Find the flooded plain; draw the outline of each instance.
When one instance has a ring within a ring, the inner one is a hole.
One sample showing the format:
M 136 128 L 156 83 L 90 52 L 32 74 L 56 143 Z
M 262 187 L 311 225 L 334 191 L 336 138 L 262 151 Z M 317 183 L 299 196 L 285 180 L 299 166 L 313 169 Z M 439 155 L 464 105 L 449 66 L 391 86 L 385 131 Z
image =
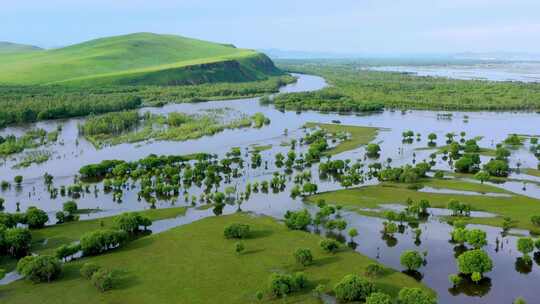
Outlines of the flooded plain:
M 278 111 L 271 105 L 260 105 L 258 98 L 247 99 L 178 104 L 170 104 L 160 108 L 142 108 L 140 112 L 167 113 L 174 112 L 199 113 L 212 109 L 230 108 L 248 115 L 263 112 L 272 122 L 260 129 L 250 128 L 227 130 L 217 134 L 183 142 L 165 141 L 151 141 L 132 144 L 123 144 L 97 149 L 78 134 L 78 126 L 84 119 L 42 122 L 30 125 L 7 128 L 0 131 L 0 135 L 19 134 L 36 127 L 52 131 L 62 124 L 58 142 L 38 149 L 50 151 L 53 157 L 45 163 L 20 169 L 13 169 L 21 154 L 6 158 L 1 165 L 0 180 L 12 180 L 17 175 L 25 176 L 21 187 L 14 186 L 0 193 L 6 200 L 5 207 L 7 212 L 16 212 L 18 202 L 22 211 L 29 206 L 36 206 L 50 213 L 52 219 L 68 198 L 59 196 L 52 200 L 42 178 L 45 172 L 53 176 L 55 187 L 72 185 L 81 166 L 111 159 L 137 160 L 150 154 L 167 155 L 179 155 L 200 152 L 212 153 L 222 157 L 234 147 L 240 147 L 244 158 L 249 159 L 247 151 L 254 146 L 272 145 L 261 153 L 262 159 L 268 165 L 253 169 L 247 166 L 243 169 L 242 176 L 232 181 L 237 188 L 244 189 L 247 182 L 269 180 L 278 169 L 274 164 L 276 152 L 286 154 L 290 149 L 284 143 L 301 138 L 307 131 L 301 127 L 307 122 L 330 123 L 335 120 L 345 125 L 367 126 L 381 128 L 374 141 L 382 147 L 380 162 L 391 158 L 393 167 L 427 159 L 437 148 L 427 149 L 427 134 L 436 132 L 438 146 L 444 145 L 445 134 L 465 132 L 468 138 L 479 137 L 479 147 L 492 149 L 510 134 L 540 135 L 540 114 L 520 112 L 452 112 L 450 116 L 434 111 L 387 111 L 362 115 L 349 115 L 334 113 L 303 112 L 299 113 Z M 355 240 L 357 251 L 401 271 L 399 260 L 402 250 L 412 249 L 427 253 L 427 264 L 420 269 L 419 279 L 438 293 L 439 303 L 510 303 L 520 295 L 531 303 L 540 302 L 540 295 L 535 288 L 540 281 L 540 257 L 536 257 L 531 268 L 522 266 L 518 259 L 521 255 L 516 249 L 516 237 L 508 236 L 502 239 L 499 228 L 478 226 L 488 233 L 488 244 L 485 248 L 493 260 L 494 268 L 480 284 L 464 283 L 453 289 L 447 275 L 457 273 L 455 255 L 461 249 L 449 242 L 451 227 L 438 217 L 447 215 L 446 211 L 433 209 L 428 220 L 419 225 L 423 232 L 420 242 L 416 241 L 411 228 L 405 227 L 392 238 L 383 237 L 381 233 L 383 219 L 365 216 L 351 211 L 340 212 L 350 228 L 358 228 L 359 235 Z M 316 207 L 302 202 L 301 198 L 292 199 L 289 194 L 293 181 L 288 179 L 285 192 L 254 193 L 241 206 L 227 205 L 221 212 L 227 214 L 242 210 L 282 219 L 287 210 L 298 210 L 304 208 L 316 213 Z M 148 209 L 151 205 L 136 198 L 139 188 L 135 186 L 123 192 L 121 202 L 115 201 L 112 195 L 101 191 L 85 193 L 77 200 L 79 208 L 99 209 L 99 212 L 83 215 L 81 219 L 106 216 L 126 211 Z M 512 181 L 492 185 L 513 193 L 540 199 L 540 178 L 516 172 L 510 176 Z M 214 209 L 199 206 L 190 208 L 185 216 L 155 222 L 151 228 L 155 233 L 215 215 Z M 295 92 L 317 90 L 327 85 L 323 78 L 298 74 L 298 83 L 283 87 L 280 92 Z M 538 161 L 526 145 L 512 151 L 511 167 L 536 168 Z M 319 192 L 342 189 L 339 183 L 332 180 L 319 178 L 318 166 L 310 167 L 314 183 L 319 186 Z M 334 156 L 334 159 L 361 160 L 365 165 L 375 161 L 364 158 L 364 149 L 360 147 Z M 423 188 L 427 192 L 442 192 L 459 195 L 480 195 L 503 196 L 509 194 L 491 193 L 464 193 L 449 189 Z M 161 200 L 156 203 L 157 208 L 192 205 L 181 198 Z M 407 130 L 422 134 L 410 144 L 402 142 L 402 132 Z M 448 163 L 437 157 L 435 169 L 450 171 Z M 199 196 L 204 190 L 193 185 L 187 190 L 190 195 Z M 307 151 L 307 146 L 299 146 L 296 153 Z M 365 180 L 365 185 L 377 184 L 376 180 Z M 472 216 L 494 216 L 484 212 Z M 325 234 L 325 230 L 313 232 Z M 482 156 L 484 162 L 489 156 Z M 96 189 L 103 189 L 98 183 Z

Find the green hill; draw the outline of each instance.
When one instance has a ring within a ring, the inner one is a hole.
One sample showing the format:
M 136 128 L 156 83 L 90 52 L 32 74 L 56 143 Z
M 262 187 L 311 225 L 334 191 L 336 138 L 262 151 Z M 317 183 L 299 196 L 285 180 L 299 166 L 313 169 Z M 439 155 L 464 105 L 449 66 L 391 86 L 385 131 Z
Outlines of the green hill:
M 35 46 L 29 45 L 19 44 L 8 42 L 6 42 L 0 41 L 0 55 L 3 55 L 16 53 L 31 52 L 35 51 L 42 50 L 41 48 Z
M 92 84 L 165 85 L 196 84 L 210 82 L 234 82 L 259 80 L 280 73 L 271 60 L 263 54 L 248 49 L 239 49 L 234 46 L 209 42 L 172 35 L 161 35 L 149 33 L 137 33 L 127 35 L 97 39 L 63 48 L 30 52 L 10 53 L 0 57 L 0 84 L 17 85 L 52 84 Z

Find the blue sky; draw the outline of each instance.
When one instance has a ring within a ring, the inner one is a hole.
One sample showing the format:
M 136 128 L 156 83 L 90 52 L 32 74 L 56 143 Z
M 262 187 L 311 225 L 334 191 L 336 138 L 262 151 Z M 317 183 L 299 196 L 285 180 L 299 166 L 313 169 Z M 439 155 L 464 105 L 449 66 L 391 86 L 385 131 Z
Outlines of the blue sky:
M 241 47 L 352 53 L 428 53 L 506 51 L 540 53 L 540 0 L 299 0 L 274 0 L 268 1 L 246 0 L 186 0 L 182 1 L 160 0 L 19 0 L 3 2 L 0 7 L 0 40 L 40 45 L 46 47 L 62 46 L 95 38 L 141 31 L 176 34 L 208 40 L 231 43 Z

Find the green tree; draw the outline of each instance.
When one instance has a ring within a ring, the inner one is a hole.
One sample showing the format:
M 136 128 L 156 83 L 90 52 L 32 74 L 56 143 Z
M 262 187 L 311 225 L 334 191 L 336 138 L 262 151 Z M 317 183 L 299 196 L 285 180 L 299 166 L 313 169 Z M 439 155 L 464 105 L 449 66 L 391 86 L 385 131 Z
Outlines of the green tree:
M 248 237 L 250 232 L 250 226 L 246 224 L 235 223 L 228 225 L 224 230 L 224 234 L 225 238 L 230 239 L 244 239 Z
M 303 265 L 301 266 L 306 266 L 311 264 L 313 261 L 313 256 L 310 249 L 306 248 L 299 248 L 293 254 L 295 259 L 297 263 Z
M 288 228 L 294 230 L 306 230 L 308 226 L 312 223 L 312 219 L 311 214 L 306 210 L 308 209 L 302 209 L 304 210 L 296 211 L 287 211 L 284 217 L 285 217 L 285 223 Z
M 324 239 L 319 242 L 320 247 L 326 252 L 331 253 L 335 253 L 339 248 L 340 247 L 338 242 L 336 240 L 330 239 Z
M 380 146 L 377 144 L 371 143 L 366 146 L 366 153 L 368 157 L 373 158 L 378 158 L 380 154 L 379 154 L 381 150 Z
M 472 229 L 467 231 L 466 238 L 468 244 L 472 246 L 476 249 L 479 249 L 487 245 L 487 235 L 485 231 L 478 229 Z
M 24 276 L 27 279 L 35 283 L 44 282 L 50 282 L 59 276 L 62 271 L 62 265 L 58 259 L 51 256 L 43 255 L 41 256 L 27 256 L 21 259 L 17 264 L 17 272 Z
M 35 207 L 29 207 L 25 215 L 25 221 L 28 226 L 30 229 L 34 229 L 43 228 L 46 223 L 48 222 L 49 218 L 47 214 L 47 213 L 42 210 Z
M 351 242 L 355 240 L 354 239 L 357 235 L 358 237 L 358 232 L 356 228 L 351 228 L 348 233 L 349 237 L 351 238 Z
M 388 295 L 384 293 L 378 292 L 372 292 L 366 299 L 366 304 L 392 304 L 392 298 Z
M 413 250 L 405 250 L 401 255 L 400 260 L 400 264 L 408 270 L 411 271 L 415 271 L 419 269 L 423 264 L 424 260 L 423 256 L 418 252 Z
M 399 291 L 398 298 L 400 304 L 435 304 L 437 303 L 436 299 L 429 294 L 425 291 L 419 288 L 404 288 Z
M 94 273 L 93 274 L 91 278 L 92 283 L 100 292 L 104 292 L 109 290 L 113 288 L 113 274 L 112 272 L 105 269 L 100 269 Z
M 527 261 L 531 261 L 530 260 L 529 254 L 534 251 L 534 242 L 532 238 L 523 237 L 518 239 L 517 244 L 517 250 L 521 252 L 523 255 L 523 259 Z
M 366 301 L 367 297 L 375 291 L 375 287 L 372 283 L 365 279 L 357 275 L 349 274 L 344 277 L 334 288 L 334 293 L 338 301 L 344 302 L 361 301 L 361 302 Z
M 83 265 L 80 269 L 80 273 L 82 277 L 88 280 L 90 280 L 91 279 L 93 274 L 102 268 L 98 265 L 94 263 L 89 262 L 84 264 Z
M 482 275 L 487 272 L 491 271 L 493 267 L 493 263 L 488 254 L 484 251 L 480 249 L 476 249 L 474 250 L 466 251 L 458 257 L 458 268 L 460 272 L 467 275 L 471 275 L 476 272 Z

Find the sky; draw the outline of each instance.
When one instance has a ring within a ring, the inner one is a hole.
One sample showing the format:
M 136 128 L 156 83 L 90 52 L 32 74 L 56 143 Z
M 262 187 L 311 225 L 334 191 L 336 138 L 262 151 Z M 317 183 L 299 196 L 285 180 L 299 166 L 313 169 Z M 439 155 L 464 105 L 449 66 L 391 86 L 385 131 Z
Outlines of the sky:
M 43 47 L 59 47 L 101 37 L 138 32 L 149 32 L 175 34 L 212 41 L 234 44 L 239 47 L 258 49 L 275 49 L 317 52 L 401 54 L 414 53 L 504 52 L 540 53 L 540 0 L 298 0 L 186 0 L 182 1 L 158 0 L 0 0 L 0 40 L 36 45 Z

